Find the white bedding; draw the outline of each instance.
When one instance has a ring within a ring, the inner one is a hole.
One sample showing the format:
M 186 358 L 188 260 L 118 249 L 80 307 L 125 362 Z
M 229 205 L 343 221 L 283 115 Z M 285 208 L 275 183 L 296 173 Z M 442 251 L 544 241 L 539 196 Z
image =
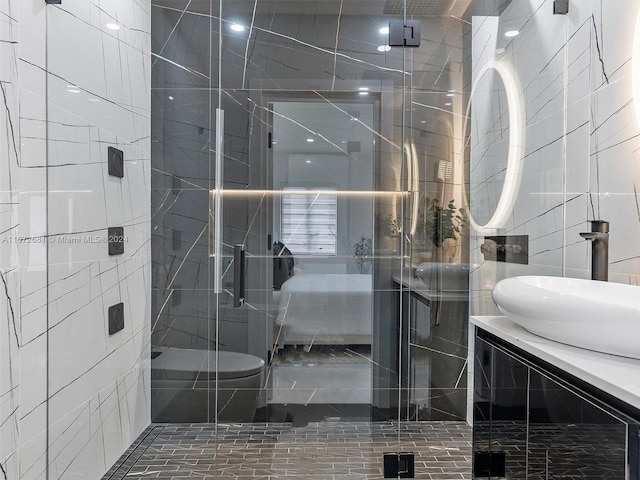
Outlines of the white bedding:
M 283 284 L 280 292 L 278 313 L 276 321 L 276 335 L 280 335 L 277 344 L 370 344 L 372 324 L 372 275 L 356 274 L 300 274 L 292 277 Z

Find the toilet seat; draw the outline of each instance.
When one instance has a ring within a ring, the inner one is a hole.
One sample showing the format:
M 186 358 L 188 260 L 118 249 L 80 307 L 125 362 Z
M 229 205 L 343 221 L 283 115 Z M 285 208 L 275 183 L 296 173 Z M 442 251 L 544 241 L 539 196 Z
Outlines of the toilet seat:
M 237 352 L 175 348 L 171 347 L 157 347 L 152 351 L 158 355 L 152 359 L 152 379 L 160 377 L 164 379 L 205 381 L 206 380 L 224 379 L 243 378 L 262 373 L 265 364 L 264 360 L 252 355 Z M 219 360 L 219 366 L 216 365 L 216 360 Z

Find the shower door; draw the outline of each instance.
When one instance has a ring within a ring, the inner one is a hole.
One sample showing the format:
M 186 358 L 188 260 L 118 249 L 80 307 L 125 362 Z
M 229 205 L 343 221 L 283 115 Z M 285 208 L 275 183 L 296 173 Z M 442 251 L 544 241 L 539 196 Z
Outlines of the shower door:
M 223 352 L 245 353 L 265 360 L 264 375 L 259 390 L 239 389 L 225 381 L 218 371 L 216 405 L 219 421 L 241 418 L 243 413 L 229 410 L 246 403 L 244 396 L 256 398 L 254 422 L 299 426 L 349 424 L 406 418 L 406 388 L 408 325 L 403 324 L 400 290 L 408 286 L 401 281 L 409 269 L 407 224 L 410 220 L 407 172 L 404 144 L 403 94 L 406 90 L 404 48 L 386 49 L 388 17 L 367 15 L 362 1 L 306 2 L 222 1 L 214 12 L 212 61 L 219 65 L 212 78 L 220 84 L 215 115 L 216 154 L 211 202 L 212 265 L 220 287 L 215 295 L 216 343 L 220 370 Z M 218 442 L 227 444 L 228 427 L 219 426 Z
M 419 263 L 429 258 L 460 262 L 462 253 L 458 244 L 436 251 L 424 231 L 430 203 L 436 196 L 446 203 L 461 184 L 453 166 L 453 143 L 461 124 L 450 112 L 463 105 L 455 93 L 463 90 L 464 78 L 456 70 L 462 63 L 462 22 L 452 17 L 421 16 L 423 42 L 419 48 L 389 47 L 389 20 L 413 19 L 402 2 L 386 1 L 157 0 L 154 4 L 154 139 L 154 176 L 162 187 L 153 191 L 153 214 L 157 216 L 159 258 L 155 274 L 153 349 L 166 357 L 168 348 L 206 352 L 193 385 L 151 389 L 165 396 L 170 416 L 154 415 L 154 421 L 215 423 L 220 470 L 230 435 L 256 424 L 282 425 L 281 434 L 291 427 L 312 428 L 365 424 L 363 443 L 386 437 L 391 451 L 406 438 L 397 422 L 428 419 L 436 411 L 425 397 L 431 397 L 429 345 L 421 344 L 425 331 L 417 322 L 431 322 L 430 313 L 409 307 L 414 289 L 423 289 L 412 274 Z M 197 382 L 204 407 L 195 421 L 187 400 Z M 453 2 L 438 2 L 441 15 Z M 158 380 L 171 369 L 156 369 Z M 465 386 L 454 382 L 457 396 Z

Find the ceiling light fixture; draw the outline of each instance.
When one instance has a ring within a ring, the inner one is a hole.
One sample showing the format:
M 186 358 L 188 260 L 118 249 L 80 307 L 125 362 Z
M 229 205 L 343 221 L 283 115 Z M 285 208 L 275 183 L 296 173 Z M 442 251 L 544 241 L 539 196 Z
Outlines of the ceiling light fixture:
M 377 50 L 380 52 L 387 52 L 391 50 L 391 47 L 388 45 L 381 45 L 377 47 Z
M 230 26 L 231 30 L 232 30 L 236 32 L 241 32 L 245 30 L 245 27 L 239 24 L 234 23 Z
M 115 23 L 110 23 L 106 24 L 106 26 L 108 29 L 116 31 L 121 29 L 121 26 Z
M 312 138 L 308 138 L 305 140 L 309 143 L 313 143 L 314 141 L 314 139 Z
M 504 33 L 505 37 L 510 38 L 512 38 L 516 36 L 520 33 L 518 30 L 510 30 Z
M 388 26 L 387 26 L 380 28 L 379 31 L 380 34 L 387 35 L 389 34 L 390 30 Z

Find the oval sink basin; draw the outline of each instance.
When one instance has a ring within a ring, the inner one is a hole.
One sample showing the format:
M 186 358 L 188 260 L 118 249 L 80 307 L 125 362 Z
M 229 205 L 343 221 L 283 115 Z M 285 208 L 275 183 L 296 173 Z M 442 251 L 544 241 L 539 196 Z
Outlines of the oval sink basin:
M 469 264 L 427 262 L 419 265 L 415 273 L 429 289 L 447 292 L 461 292 L 468 291 L 469 285 Z
M 609 354 L 640 359 L 640 288 L 635 286 L 588 280 L 560 277 L 530 276 L 508 278 L 499 282 L 493 289 L 493 298 L 501 311 L 516 323 L 532 333 L 548 339 L 573 346 Z

